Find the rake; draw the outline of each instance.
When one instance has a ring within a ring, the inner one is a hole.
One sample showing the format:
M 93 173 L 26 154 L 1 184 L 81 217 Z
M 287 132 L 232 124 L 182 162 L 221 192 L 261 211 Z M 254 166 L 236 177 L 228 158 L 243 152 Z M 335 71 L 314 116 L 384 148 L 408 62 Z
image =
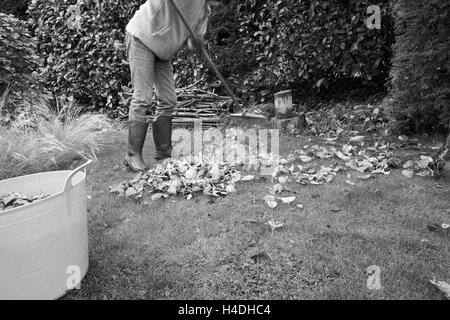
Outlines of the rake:
M 200 49 L 205 59 L 220 81 L 231 98 L 231 106 L 242 106 L 238 101 L 231 88 L 220 72 L 208 53 L 204 45 L 203 41 L 195 41 L 200 44 Z M 268 120 L 264 115 L 252 113 L 248 112 L 246 108 L 242 108 L 243 111 L 239 113 L 233 113 L 228 116 L 233 118 L 250 119 L 259 119 Z M 191 36 L 194 40 L 198 40 L 197 36 L 185 18 L 178 6 L 174 0 L 168 0 L 173 6 L 186 27 Z

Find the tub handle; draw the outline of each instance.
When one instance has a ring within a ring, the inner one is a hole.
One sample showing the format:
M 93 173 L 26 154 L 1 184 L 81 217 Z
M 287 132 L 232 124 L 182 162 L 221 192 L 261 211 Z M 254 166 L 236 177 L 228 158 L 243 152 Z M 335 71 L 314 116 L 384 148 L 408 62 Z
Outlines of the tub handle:
M 72 179 L 76 173 L 77 173 L 81 170 L 84 169 L 85 174 L 86 172 L 86 167 L 92 163 L 93 162 L 90 158 L 87 162 L 73 170 L 66 179 L 64 186 L 63 192 L 67 192 L 72 186 Z

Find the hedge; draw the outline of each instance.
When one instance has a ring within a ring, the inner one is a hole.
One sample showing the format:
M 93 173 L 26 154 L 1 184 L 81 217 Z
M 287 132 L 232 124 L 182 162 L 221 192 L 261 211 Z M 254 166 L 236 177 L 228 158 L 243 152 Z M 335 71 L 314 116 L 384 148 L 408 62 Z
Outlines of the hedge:
M 21 19 L 26 17 L 26 13 L 28 6 L 28 4 L 30 0 L 2 0 L 1 2 L 0 9 L 0 13 L 8 14 L 9 15 L 13 15 L 17 18 Z
M 397 38 L 394 48 L 393 68 L 391 72 L 392 82 L 392 95 L 394 100 L 393 113 L 398 120 L 399 128 L 405 132 L 416 133 L 425 131 L 432 132 L 444 131 L 449 126 L 450 116 L 450 0 L 396 0 L 395 7 L 395 30 Z
M 380 0 L 383 27 L 379 30 L 369 30 L 366 26 L 367 8 L 372 2 L 361 0 L 330 0 L 326 1 L 312 0 L 247 0 L 237 1 L 231 9 L 214 8 L 207 35 L 208 49 L 221 70 L 241 96 L 247 99 L 254 98 L 261 94 L 263 98 L 277 90 L 289 87 L 304 86 L 318 89 L 338 79 L 359 77 L 362 86 L 367 83 L 383 88 L 389 73 L 393 30 L 390 26 L 390 14 L 387 0 Z M 34 0 L 29 10 L 33 25 L 33 30 L 39 39 L 39 52 L 45 57 L 46 68 L 42 78 L 55 92 L 74 96 L 78 100 L 94 109 L 106 111 L 114 117 L 126 116 L 129 98 L 129 78 L 128 65 L 122 56 L 123 52 L 114 48 L 114 41 L 123 42 L 125 25 L 137 9 L 145 0 L 107 0 L 103 1 L 85 0 L 81 8 L 81 29 L 69 29 L 66 24 L 68 17 L 67 8 L 72 2 L 64 0 Z M 174 61 L 178 85 L 183 86 L 203 79 L 209 82 L 216 81 L 214 75 L 205 63 L 202 57 L 181 52 Z
M 270 96 L 274 91 L 289 88 L 298 88 L 297 93 L 304 89 L 321 89 L 337 80 L 360 78 L 360 85 L 368 84 L 383 89 L 388 82 L 394 32 L 389 3 L 387 0 L 377 2 L 381 9 L 382 26 L 381 30 L 369 30 L 366 25 L 367 9 L 374 2 L 358 0 L 331 0 L 327 1 L 309 0 L 304 1 L 292 0 L 249 0 L 237 2 L 232 9 L 224 12 L 220 11 L 211 18 L 210 51 L 224 74 L 232 77 L 236 88 L 250 96 L 257 92 Z M 201 57 L 195 59 L 178 62 L 189 70 L 195 70 L 194 63 L 204 69 Z M 209 73 L 209 79 L 213 80 L 213 75 Z
M 36 43 L 29 33 L 27 24 L 11 15 L 0 13 L 0 96 L 8 85 L 12 87 L 16 90 L 22 90 L 28 88 L 34 81 L 33 76 L 33 72 L 37 70 L 41 62 L 36 53 Z

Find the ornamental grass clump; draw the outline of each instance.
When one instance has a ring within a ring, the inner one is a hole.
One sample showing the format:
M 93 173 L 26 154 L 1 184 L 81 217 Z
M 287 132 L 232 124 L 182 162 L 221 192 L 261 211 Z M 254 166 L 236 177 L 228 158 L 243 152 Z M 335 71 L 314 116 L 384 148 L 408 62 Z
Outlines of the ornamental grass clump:
M 24 103 L 19 108 L 14 118 L 7 121 L 1 121 L 1 117 L 3 106 L 0 106 L 0 180 L 17 176 L 47 171 L 67 169 L 73 162 L 83 159 L 96 159 L 96 153 L 105 141 L 105 132 L 112 128 L 111 122 L 106 116 L 97 114 L 80 114 L 81 109 L 74 104 L 67 104 L 56 110 L 46 100 L 42 99 L 32 104 Z

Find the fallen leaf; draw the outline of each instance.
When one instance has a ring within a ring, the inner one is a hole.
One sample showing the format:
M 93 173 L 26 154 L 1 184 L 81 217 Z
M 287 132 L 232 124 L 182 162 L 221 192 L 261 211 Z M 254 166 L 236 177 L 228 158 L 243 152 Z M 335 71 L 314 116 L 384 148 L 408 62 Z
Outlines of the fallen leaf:
M 343 160 L 345 160 L 345 161 L 350 159 L 349 157 L 344 155 L 341 151 L 337 151 L 336 154 L 337 157 Z
M 277 207 L 277 203 L 276 201 L 268 200 L 270 201 L 266 201 L 266 203 L 269 207 L 273 209 Z
M 277 204 L 276 197 L 275 197 L 271 195 L 267 195 L 263 198 L 266 203 L 269 207 L 273 209 L 273 208 L 277 207 Z
M 355 137 L 351 137 L 350 140 L 352 142 L 360 142 L 364 140 L 365 136 L 353 136 Z
M 136 196 L 140 193 L 137 190 L 132 187 L 131 187 L 127 189 L 125 193 L 125 196 L 128 197 Z
M 429 164 L 433 162 L 433 158 L 426 156 L 421 156 L 421 160 L 416 162 L 418 167 L 422 169 L 423 169 L 427 168 Z
M 351 185 L 353 186 L 356 184 L 354 183 L 349 179 L 351 179 L 351 175 L 349 173 L 347 176 L 346 183 Z
M 234 184 L 229 184 L 231 185 L 227 185 L 226 190 L 226 192 L 230 193 L 234 193 L 236 192 L 236 188 L 235 188 Z
M 274 231 L 274 230 L 278 229 L 284 226 L 284 224 L 283 223 L 272 219 L 273 220 L 269 220 L 268 223 L 271 228 L 272 232 L 272 236 Z
M 408 161 L 403 164 L 403 168 L 405 169 L 410 168 L 413 164 L 414 163 L 410 160 Z
M 156 193 L 151 196 L 151 200 L 154 201 L 158 200 L 162 198 L 166 198 L 169 196 L 163 193 Z
M 417 171 L 416 176 L 427 177 L 425 176 L 430 176 L 431 174 L 432 173 L 428 170 L 424 170 L 419 172 L 418 173 Z
M 450 299 L 450 284 L 446 283 L 448 282 L 440 281 L 436 281 L 436 280 L 434 277 L 433 279 L 429 281 L 434 285 L 440 290 L 442 291 L 447 299 Z
M 275 193 L 280 193 L 284 191 L 285 187 L 281 184 L 275 184 L 273 187 L 274 194 Z
M 278 199 L 282 201 L 284 204 L 288 204 L 293 202 L 294 200 L 295 202 L 296 197 L 294 196 L 292 197 L 283 197 L 285 198 L 279 197 Z
M 414 171 L 410 170 L 402 170 L 402 175 L 408 178 L 412 178 L 414 174 Z
M 309 162 L 313 160 L 311 157 L 304 155 L 300 155 L 299 157 L 302 162 Z
M 278 182 L 281 184 L 286 184 L 288 182 L 289 178 L 285 176 L 282 176 L 278 177 Z
M 221 172 L 218 165 L 217 164 L 213 164 L 210 170 L 211 179 L 215 181 L 215 180 L 219 180 L 221 176 Z
M 196 178 L 198 173 L 197 169 L 195 168 L 191 168 L 187 170 L 184 175 L 185 175 L 185 178 L 191 180 Z
M 253 175 L 247 175 L 243 177 L 239 180 L 242 181 L 250 181 L 254 180 L 255 176 Z

